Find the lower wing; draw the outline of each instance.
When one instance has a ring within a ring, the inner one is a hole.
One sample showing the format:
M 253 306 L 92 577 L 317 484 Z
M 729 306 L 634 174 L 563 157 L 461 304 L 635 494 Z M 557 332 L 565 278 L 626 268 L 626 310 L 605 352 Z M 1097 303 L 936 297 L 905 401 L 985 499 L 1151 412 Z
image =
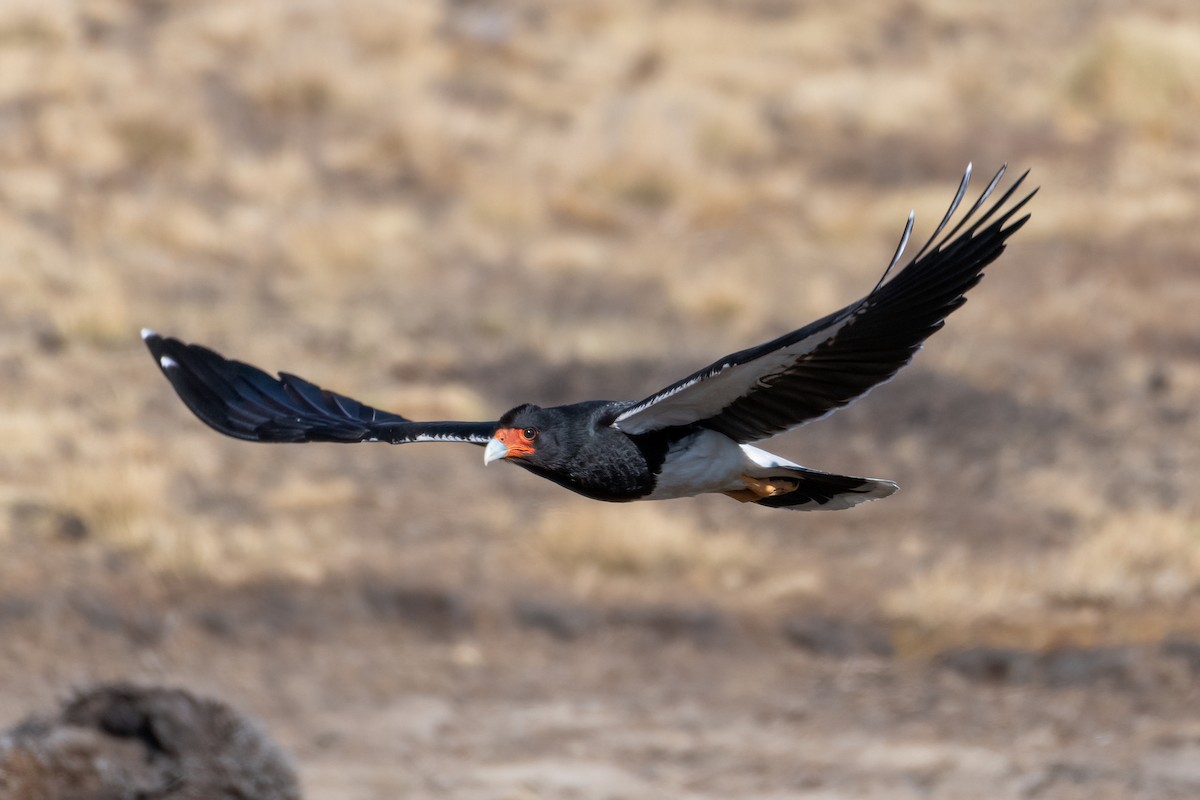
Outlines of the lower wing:
M 278 379 L 251 365 L 226 358 L 205 347 L 162 336 L 148 329 L 141 332 L 147 347 L 183 402 L 199 419 L 222 434 L 245 440 L 264 442 L 340 442 L 382 441 L 395 444 L 430 441 L 462 442 L 485 445 L 497 427 L 491 422 L 418 422 L 368 406 L 348 397 L 326 390 L 296 376 L 281 372 Z

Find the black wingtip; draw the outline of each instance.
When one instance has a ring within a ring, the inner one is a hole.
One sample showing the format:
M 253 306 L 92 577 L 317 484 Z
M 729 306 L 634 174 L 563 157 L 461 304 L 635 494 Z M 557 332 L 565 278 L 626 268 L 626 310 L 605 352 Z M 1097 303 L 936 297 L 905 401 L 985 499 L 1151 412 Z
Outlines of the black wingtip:
M 147 327 L 143 327 L 140 332 L 140 336 L 143 342 L 157 361 L 161 355 L 163 347 L 163 339 L 157 332 L 152 329 Z
M 179 397 L 198 419 L 219 432 L 232 437 L 247 440 L 258 440 L 253 423 L 236 409 L 236 392 L 224 378 L 210 369 L 206 370 L 203 360 L 205 350 L 194 345 L 188 345 L 171 337 L 163 337 L 151 329 L 145 327 L 141 332 L 142 338 L 154 360 Z
M 140 332 L 140 336 L 158 365 L 170 380 L 170 370 L 179 368 L 178 362 L 173 358 L 165 354 L 166 348 L 166 342 L 162 336 L 152 329 L 143 327 Z
M 167 341 L 153 329 L 147 328 L 142 328 L 140 334 L 143 341 L 160 368 L 180 393 L 182 398 L 183 392 L 172 376 L 172 372 L 180 369 L 180 364 L 176 359 L 166 354 Z
M 188 343 L 144 329 L 143 339 L 162 372 L 186 406 L 203 422 L 220 433 L 240 439 L 264 442 L 300 442 L 307 441 L 354 442 L 369 438 L 380 425 L 409 423 L 404 417 L 375 409 L 348 397 L 334 393 L 287 373 L 275 377 L 252 365 L 229 359 L 201 345 Z

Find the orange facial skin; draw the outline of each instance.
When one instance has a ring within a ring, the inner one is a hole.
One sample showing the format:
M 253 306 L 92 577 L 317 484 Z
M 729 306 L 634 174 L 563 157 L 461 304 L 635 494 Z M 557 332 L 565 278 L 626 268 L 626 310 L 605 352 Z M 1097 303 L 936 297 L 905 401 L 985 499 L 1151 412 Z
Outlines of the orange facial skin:
M 530 436 L 530 428 L 508 428 L 497 430 L 493 437 L 503 443 L 507 448 L 506 458 L 512 458 L 528 456 L 535 453 L 534 442 L 536 438 L 536 431 Z

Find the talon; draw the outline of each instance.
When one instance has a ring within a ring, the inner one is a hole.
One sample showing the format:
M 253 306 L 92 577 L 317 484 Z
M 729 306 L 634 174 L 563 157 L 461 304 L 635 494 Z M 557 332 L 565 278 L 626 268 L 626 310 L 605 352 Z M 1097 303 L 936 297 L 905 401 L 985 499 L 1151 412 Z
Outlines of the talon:
M 742 503 L 753 502 L 761 499 L 761 495 L 757 494 L 749 489 L 744 489 L 740 490 L 735 490 L 724 492 L 725 495 Z
M 788 493 L 795 490 L 799 486 L 797 482 L 784 479 L 774 479 L 760 480 L 744 474 L 739 478 L 747 488 L 748 492 L 754 495 L 756 499 L 760 499 Z

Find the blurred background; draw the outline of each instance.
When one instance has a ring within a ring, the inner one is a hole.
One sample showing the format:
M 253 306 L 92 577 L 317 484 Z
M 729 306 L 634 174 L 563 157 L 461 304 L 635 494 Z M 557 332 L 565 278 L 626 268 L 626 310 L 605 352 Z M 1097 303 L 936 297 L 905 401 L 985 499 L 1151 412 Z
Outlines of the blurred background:
M 1191 2 L 1003 4 L 919 0 L 866 4 L 804 0 L 347 1 L 5 0 L 0 26 L 0 728 L 94 681 L 123 679 L 182 686 L 223 698 L 263 720 L 295 758 L 309 798 L 1180 798 L 1200 795 L 1200 425 L 1200 19 Z M 710 498 L 626 506 L 591 503 L 516 469 L 482 467 L 475 447 L 258 446 L 218 437 L 187 413 L 140 344 L 137 329 L 148 326 L 417 418 L 494 418 L 516 403 L 639 398 L 705 364 L 839 308 L 874 285 L 913 207 L 918 241 L 933 231 L 969 161 L 976 192 L 1003 162 L 1041 186 L 1029 225 L 908 370 L 853 408 L 772 442 L 771 449 L 814 468 L 897 479 L 899 495 L 846 513 L 790 514 Z

